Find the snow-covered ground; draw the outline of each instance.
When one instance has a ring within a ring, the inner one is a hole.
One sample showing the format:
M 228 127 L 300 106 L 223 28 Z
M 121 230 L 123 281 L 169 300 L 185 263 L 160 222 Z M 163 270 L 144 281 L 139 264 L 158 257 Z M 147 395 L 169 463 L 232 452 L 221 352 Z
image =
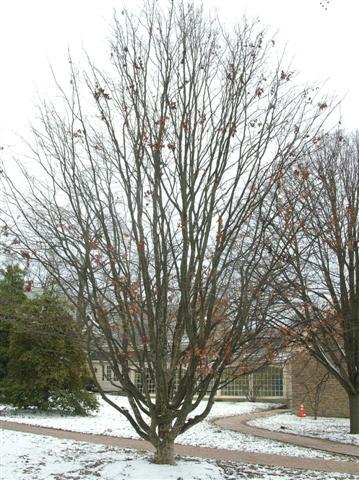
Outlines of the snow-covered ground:
M 349 433 L 349 419 L 341 418 L 330 418 L 320 417 L 316 420 L 310 416 L 302 418 L 289 413 L 271 416 L 267 418 L 259 418 L 248 423 L 251 425 L 271 430 L 322 438 L 344 443 L 359 445 L 359 434 L 353 435 Z
M 99 397 L 100 408 L 97 413 L 87 416 L 77 416 L 61 415 L 55 412 L 48 412 L 42 413 L 30 410 L 22 411 L 4 405 L 0 405 L 0 419 L 35 425 L 44 426 L 80 432 L 101 434 L 131 438 L 140 438 L 125 417 Z M 210 419 L 221 416 L 229 416 L 250 413 L 260 410 L 275 408 L 277 405 L 270 403 L 236 402 L 215 402 L 215 403 L 206 421 L 190 430 L 195 433 L 193 438 L 199 440 L 197 430 L 201 430 L 202 424 L 207 424 Z M 109 398 L 115 403 L 130 410 L 130 406 L 126 397 L 109 395 Z M 202 411 L 206 403 L 202 401 L 197 410 L 192 413 L 192 416 Z M 177 443 L 186 443 L 187 433 L 179 437 L 184 442 L 180 441 Z
M 222 470 L 215 463 L 183 460 L 178 462 L 176 466 L 161 466 L 150 462 L 150 454 L 143 454 L 128 450 L 124 450 L 97 445 L 57 439 L 30 434 L 1 430 L 0 479 L 17 480 L 35 479 L 39 480 L 62 479 L 75 479 L 98 480 L 98 478 L 109 480 L 140 480 L 144 479 L 165 480 L 177 480 L 181 478 L 191 480 L 222 480 Z
M 322 451 L 318 451 L 270 440 L 253 437 L 244 434 L 222 429 L 212 423 L 213 417 L 238 415 L 253 412 L 259 409 L 266 409 L 273 408 L 274 404 L 266 403 L 236 402 L 216 402 L 209 416 L 205 420 L 177 438 L 176 442 L 181 444 L 246 451 L 278 454 L 311 458 L 338 459 L 338 457 Z M 18 412 L 4 407 L 0 408 L 0 419 L 5 420 L 80 432 L 93 433 L 130 438 L 139 438 L 134 430 L 127 420 L 112 407 L 100 399 L 100 409 L 98 413 L 85 417 L 63 416 L 52 413 L 41 414 L 27 411 Z M 118 396 L 113 396 L 110 398 L 118 404 L 129 408 L 127 398 Z M 344 456 L 340 460 L 352 461 Z
M 152 463 L 150 454 L 92 444 L 56 439 L 51 437 L 1 430 L 0 435 L 0 480 L 99 480 L 167 480 L 245 480 L 249 479 L 264 480 L 334 480 L 353 480 L 358 477 L 342 474 L 326 474 L 322 472 L 302 471 L 253 465 L 226 463 L 219 463 L 197 459 L 180 459 L 175 466 L 156 465 Z

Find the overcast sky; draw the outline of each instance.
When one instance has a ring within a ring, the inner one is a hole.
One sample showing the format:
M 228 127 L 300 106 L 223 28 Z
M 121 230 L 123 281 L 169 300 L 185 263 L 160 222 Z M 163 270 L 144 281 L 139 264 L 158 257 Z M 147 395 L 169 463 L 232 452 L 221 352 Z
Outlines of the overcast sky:
M 67 51 L 69 47 L 76 58 L 84 47 L 94 59 L 104 59 L 108 53 L 107 42 L 113 10 L 140 3 L 139 1 L 107 0 L 2 0 L 0 4 L 0 28 L 1 62 L 0 91 L 0 146 L 16 150 L 17 142 L 15 134 L 26 135 L 26 126 L 35 115 L 36 96 L 53 95 L 55 91 L 49 68 L 50 62 L 60 76 L 68 70 Z M 309 82 L 327 81 L 325 88 L 329 93 L 335 92 L 340 98 L 345 97 L 341 109 L 343 124 L 351 130 L 359 127 L 357 116 L 359 104 L 358 24 L 359 16 L 359 0 L 331 0 L 326 10 L 321 6 L 320 0 L 203 0 L 203 5 L 217 11 L 220 18 L 229 25 L 235 19 L 239 20 L 243 14 L 260 18 L 263 24 L 278 32 L 287 52 L 297 70 L 301 71 L 301 78 Z

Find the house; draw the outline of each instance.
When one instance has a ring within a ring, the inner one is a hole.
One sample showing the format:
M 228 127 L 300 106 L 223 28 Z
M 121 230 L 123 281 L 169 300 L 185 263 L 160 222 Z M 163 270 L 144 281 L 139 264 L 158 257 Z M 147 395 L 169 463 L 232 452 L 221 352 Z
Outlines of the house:
M 295 414 L 299 411 L 300 403 L 304 404 L 307 415 L 313 415 L 333 417 L 349 417 L 349 402 L 346 392 L 339 382 L 320 364 L 305 351 L 298 350 L 286 354 L 282 353 L 272 365 L 259 369 L 253 373 L 235 378 L 222 388 L 217 391 L 217 400 L 257 400 L 283 403 L 289 406 Z M 120 392 L 121 388 L 103 350 L 92 353 L 92 361 L 97 381 L 102 389 L 106 392 Z M 42 288 L 35 288 L 29 281 L 24 287 L 27 298 L 34 298 L 43 293 Z M 134 370 L 132 380 L 138 388 L 142 389 L 142 376 Z M 233 369 L 228 368 L 224 376 L 230 380 L 233 375 Z M 148 387 L 154 394 L 154 387 L 148 377 Z
M 216 399 L 232 401 L 239 400 L 264 401 L 285 404 L 295 413 L 299 412 L 300 404 L 304 403 L 306 414 L 311 415 L 341 417 L 349 417 L 348 399 L 345 391 L 338 381 L 304 351 L 299 351 L 285 358 L 283 357 L 272 364 L 247 375 L 243 375 L 235 378 L 222 388 L 217 391 Z M 105 392 L 120 392 L 121 390 L 113 371 L 103 354 L 99 353 L 94 356 L 92 361 L 98 383 Z M 139 373 L 133 372 L 133 381 L 138 388 L 142 388 L 142 379 Z M 233 373 L 229 367 L 223 378 L 230 380 Z M 155 389 L 149 378 L 148 385 L 149 391 L 154 393 Z
M 332 375 L 328 374 L 327 370 L 306 352 L 297 350 L 296 352 L 281 353 L 271 365 L 259 369 L 253 373 L 237 377 L 217 391 L 217 400 L 255 400 L 275 402 L 285 404 L 291 408 L 294 413 L 298 413 L 301 402 L 305 404 L 305 410 L 308 415 L 313 415 L 333 417 L 349 417 L 349 403 L 347 395 L 343 387 Z M 91 356 L 97 382 L 105 392 L 121 392 L 121 388 L 103 350 L 96 350 Z M 43 293 L 42 288 L 32 286 L 31 281 L 24 285 L 24 290 L 28 298 L 34 298 Z M 132 380 L 138 388 L 142 388 L 142 376 L 138 372 L 132 371 Z M 233 377 L 233 369 L 228 368 L 224 375 L 224 379 Z M 150 392 L 155 390 L 150 378 L 148 378 L 148 387 Z
M 290 390 L 290 384 L 287 365 L 279 362 L 276 364 L 261 368 L 253 373 L 236 377 L 222 388 L 217 391 L 216 400 L 257 400 L 283 403 L 287 403 Z M 111 367 L 104 354 L 98 352 L 92 356 L 92 364 L 95 371 L 96 379 L 101 388 L 106 392 L 120 392 L 121 388 Z M 139 373 L 134 371 L 132 380 L 139 389 L 143 388 L 142 385 L 142 377 Z M 233 375 L 231 368 L 228 368 L 224 378 L 230 380 Z M 147 385 L 150 392 L 155 392 L 154 386 L 149 377 Z

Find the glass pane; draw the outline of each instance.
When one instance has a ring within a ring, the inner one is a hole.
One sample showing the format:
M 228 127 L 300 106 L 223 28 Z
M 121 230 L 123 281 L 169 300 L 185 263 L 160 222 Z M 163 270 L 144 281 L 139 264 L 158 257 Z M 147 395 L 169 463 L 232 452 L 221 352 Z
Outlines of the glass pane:
M 135 381 L 134 381 L 136 388 L 137 388 L 142 392 L 144 392 L 144 388 L 142 378 L 143 380 L 143 376 L 141 373 L 137 372 L 135 374 Z M 155 385 L 151 378 L 150 374 L 146 371 L 145 376 L 148 390 L 150 394 L 154 394 L 155 392 Z
M 283 371 L 281 367 L 274 367 L 273 366 L 264 368 L 253 374 L 253 387 L 255 395 L 260 397 L 273 396 L 283 396 Z
M 221 388 L 221 395 L 226 396 L 247 396 L 249 388 L 249 375 L 244 375 L 246 376 L 241 376 L 233 379 L 230 383 L 225 386 Z M 234 370 L 235 369 L 229 368 L 225 370 L 222 379 L 224 381 L 228 380 L 235 375 Z

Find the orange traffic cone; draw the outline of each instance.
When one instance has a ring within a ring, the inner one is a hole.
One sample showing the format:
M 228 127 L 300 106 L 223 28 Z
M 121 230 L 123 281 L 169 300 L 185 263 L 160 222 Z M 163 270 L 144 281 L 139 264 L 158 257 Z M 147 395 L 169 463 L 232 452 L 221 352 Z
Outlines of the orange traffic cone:
M 304 404 L 302 403 L 301 402 L 300 407 L 298 414 L 299 417 L 305 417 L 306 415 L 304 408 Z

